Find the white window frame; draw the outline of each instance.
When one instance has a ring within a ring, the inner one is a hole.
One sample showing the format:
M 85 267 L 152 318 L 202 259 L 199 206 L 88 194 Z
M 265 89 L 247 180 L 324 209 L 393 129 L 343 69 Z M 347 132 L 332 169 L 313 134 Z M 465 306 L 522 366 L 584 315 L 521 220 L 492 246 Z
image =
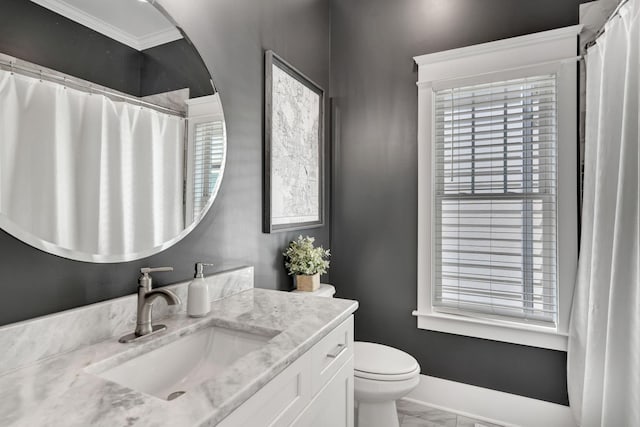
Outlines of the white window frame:
M 577 266 L 578 242 L 578 178 L 577 169 L 578 129 L 577 56 L 577 37 L 583 26 L 577 25 L 569 27 L 442 52 L 414 57 L 418 67 L 418 281 L 418 308 L 413 314 L 417 317 L 418 328 L 544 348 L 567 351 L 570 309 Z M 554 72 L 557 80 L 557 259 L 557 286 L 558 312 L 557 327 L 551 327 L 525 324 L 505 318 L 485 317 L 481 315 L 461 315 L 438 312 L 432 307 L 432 286 L 434 282 L 433 251 L 434 202 L 433 198 L 434 92 L 445 87 L 459 87 L 496 80 L 505 80 Z

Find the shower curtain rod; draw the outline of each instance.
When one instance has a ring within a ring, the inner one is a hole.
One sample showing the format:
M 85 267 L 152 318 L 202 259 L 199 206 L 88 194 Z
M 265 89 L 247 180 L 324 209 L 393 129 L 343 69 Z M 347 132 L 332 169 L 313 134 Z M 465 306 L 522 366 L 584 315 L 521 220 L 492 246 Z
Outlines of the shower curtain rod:
M 598 38 L 604 34 L 606 25 L 619 14 L 620 9 L 630 0 L 621 0 L 619 3 L 600 28 L 596 33 L 592 40 L 586 43 L 584 47 L 584 53 L 588 49 L 596 44 Z
M 28 62 L 20 60 L 19 65 L 16 61 L 8 60 L 4 58 L 0 58 L 0 69 L 26 76 L 61 84 L 66 87 L 68 87 L 88 93 L 93 94 L 93 93 L 103 95 L 115 101 L 123 101 L 136 106 L 145 107 L 166 114 L 176 116 L 183 118 L 187 116 L 184 112 L 154 104 L 143 100 L 137 97 L 129 95 L 101 86 L 97 86 L 87 81 L 70 76 L 63 73 L 55 72 Z

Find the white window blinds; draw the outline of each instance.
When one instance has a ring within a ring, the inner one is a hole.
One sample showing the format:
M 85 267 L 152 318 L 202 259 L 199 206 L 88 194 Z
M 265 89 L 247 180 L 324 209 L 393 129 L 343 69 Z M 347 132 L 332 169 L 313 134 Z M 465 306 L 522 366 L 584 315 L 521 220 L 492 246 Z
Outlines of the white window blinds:
M 433 306 L 437 311 L 507 317 L 523 321 L 555 325 L 557 319 L 556 264 L 556 75 L 542 75 L 533 77 L 434 91 L 435 137 L 434 174 L 435 190 L 434 195 L 435 221 Z
M 193 169 L 194 173 L 193 186 L 193 216 L 196 217 L 202 212 L 216 187 L 216 184 L 219 177 L 224 155 L 224 122 L 220 120 L 196 123 L 194 127 L 194 142 Z

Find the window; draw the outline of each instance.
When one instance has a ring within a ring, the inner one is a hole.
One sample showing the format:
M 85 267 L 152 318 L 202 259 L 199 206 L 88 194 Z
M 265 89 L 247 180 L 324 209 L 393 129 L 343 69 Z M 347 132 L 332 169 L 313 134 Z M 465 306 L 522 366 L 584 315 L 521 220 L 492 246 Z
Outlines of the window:
M 492 83 L 444 89 L 435 93 L 435 148 L 434 176 L 435 226 L 433 238 L 435 246 L 433 295 L 433 305 L 443 311 L 451 310 L 509 317 L 555 326 L 557 311 L 555 293 L 555 198 L 556 82 L 555 75 L 543 75 Z
M 415 58 L 419 68 L 419 195 L 418 325 L 422 328 L 542 347 L 565 349 L 569 310 L 577 257 L 577 148 L 576 39 L 578 26 Z
M 218 94 L 191 99 L 187 100 L 188 110 L 188 121 L 186 167 L 187 172 L 185 186 L 185 217 L 188 225 L 206 211 L 209 203 L 214 199 L 213 195 L 218 191 L 221 173 L 224 167 L 225 152 L 226 146 L 225 123 Z
M 223 120 L 206 120 L 194 123 L 193 128 L 193 146 L 194 154 L 192 158 L 192 166 L 194 173 L 192 186 L 191 190 L 193 194 L 192 204 L 193 216 L 198 217 L 203 211 L 217 187 L 217 184 L 223 163 L 225 146 L 224 125 Z

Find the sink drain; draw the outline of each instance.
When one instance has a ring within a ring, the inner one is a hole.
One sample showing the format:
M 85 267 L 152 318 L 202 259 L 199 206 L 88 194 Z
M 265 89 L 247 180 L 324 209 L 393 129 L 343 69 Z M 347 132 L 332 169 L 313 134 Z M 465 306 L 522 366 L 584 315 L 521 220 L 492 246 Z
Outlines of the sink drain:
M 168 395 L 167 400 L 170 401 L 175 399 L 181 396 L 187 392 L 183 391 L 175 391 Z

